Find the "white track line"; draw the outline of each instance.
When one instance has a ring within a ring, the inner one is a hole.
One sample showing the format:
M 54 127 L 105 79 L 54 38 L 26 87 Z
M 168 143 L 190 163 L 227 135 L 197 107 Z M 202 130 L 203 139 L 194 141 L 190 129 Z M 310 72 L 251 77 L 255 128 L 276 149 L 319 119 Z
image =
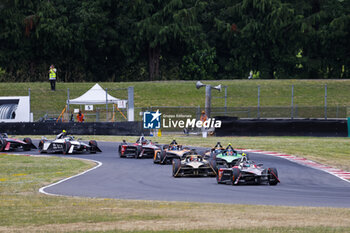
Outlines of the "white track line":
M 65 195 L 55 194 L 44 191 L 44 189 L 51 187 L 66 181 L 76 177 L 80 176 L 98 168 L 103 165 L 103 163 L 96 160 L 82 158 L 72 157 L 60 157 L 63 158 L 70 158 L 74 159 L 83 160 L 96 163 L 97 165 L 94 167 L 78 174 L 61 180 L 57 182 L 51 184 L 40 188 L 39 191 L 39 192 L 47 195 L 56 196 L 67 196 Z M 11 155 L 17 155 L 35 157 L 51 157 L 53 156 L 45 155 L 39 155 L 25 154 L 11 153 Z M 8 155 L 8 153 L 0 153 L 1 154 Z
M 103 163 L 96 160 L 87 159 L 72 157 L 63 157 L 66 158 L 71 158 L 88 161 L 93 162 L 97 164 L 96 166 L 83 172 L 73 176 L 66 178 L 54 183 L 40 188 L 39 191 L 39 192 L 47 195 L 56 196 L 67 196 L 65 195 L 55 194 L 46 192 L 45 189 L 59 184 L 66 181 L 76 177 L 80 176 L 98 168 L 103 165 Z
M 350 183 L 350 172 L 346 172 L 346 171 L 322 164 L 304 158 L 291 155 L 268 151 L 259 150 L 245 149 L 240 149 L 241 151 L 261 154 L 273 156 L 289 160 L 290 161 L 304 166 L 313 168 L 317 170 L 320 170 L 337 177 L 345 181 Z

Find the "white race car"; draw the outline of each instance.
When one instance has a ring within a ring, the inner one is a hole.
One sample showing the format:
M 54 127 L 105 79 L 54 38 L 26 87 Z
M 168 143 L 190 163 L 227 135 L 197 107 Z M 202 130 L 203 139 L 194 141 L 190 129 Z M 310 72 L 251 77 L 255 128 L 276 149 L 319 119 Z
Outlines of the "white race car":
M 98 146 L 97 147 L 97 142 L 94 140 L 90 140 L 88 144 L 85 143 L 75 139 L 73 136 L 67 136 L 69 135 L 58 138 L 54 140 L 49 140 L 45 138 L 44 138 L 40 141 L 38 146 L 40 153 L 58 153 L 69 154 L 78 153 L 89 152 L 91 153 L 102 152 Z

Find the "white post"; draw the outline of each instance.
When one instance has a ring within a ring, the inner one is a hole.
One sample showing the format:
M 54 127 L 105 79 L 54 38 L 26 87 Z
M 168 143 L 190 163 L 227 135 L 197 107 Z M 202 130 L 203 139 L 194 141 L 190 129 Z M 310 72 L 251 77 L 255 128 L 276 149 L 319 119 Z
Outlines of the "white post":
M 134 121 L 134 87 L 130 86 L 132 87 L 128 87 L 128 111 L 127 118 L 128 116 L 128 121 Z

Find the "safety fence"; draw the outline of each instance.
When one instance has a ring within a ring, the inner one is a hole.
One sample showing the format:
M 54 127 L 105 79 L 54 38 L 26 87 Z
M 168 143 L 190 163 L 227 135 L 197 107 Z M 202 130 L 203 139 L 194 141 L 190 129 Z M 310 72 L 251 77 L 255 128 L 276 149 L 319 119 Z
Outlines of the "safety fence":
M 350 102 L 350 86 L 339 82 L 332 84 L 322 84 L 306 85 L 302 84 L 284 85 L 279 85 L 277 81 L 267 85 L 237 84 L 237 82 L 223 87 L 221 92 L 214 90 L 212 92 L 212 96 L 210 116 L 231 116 L 246 119 L 303 119 L 307 118 L 328 119 L 343 119 L 350 116 L 349 110 Z M 82 95 L 92 86 L 91 83 L 79 83 L 79 85 L 69 84 L 69 88 L 62 84 L 58 83 L 56 87 L 56 91 L 50 91 L 48 83 L 43 83 L 32 88 L 25 88 L 17 89 L 9 87 L 1 90 L 0 96 L 30 96 L 31 106 L 30 112 L 33 112 L 33 121 L 50 122 L 57 122 L 61 121 L 66 122 L 76 121 L 76 110 L 82 110 L 85 116 L 85 122 L 114 122 L 127 121 L 127 117 L 128 113 L 127 108 L 122 108 L 115 104 L 83 105 L 85 104 L 71 105 L 67 106 L 67 99 L 73 99 Z M 135 106 L 134 111 L 135 121 L 142 121 L 143 111 L 153 111 L 158 109 L 164 114 L 173 115 L 177 113 L 184 115 L 191 115 L 191 117 L 198 119 L 202 110 L 204 110 L 205 97 L 203 90 L 196 90 L 193 83 L 193 91 L 202 91 L 203 96 L 194 96 L 192 106 L 167 106 L 169 103 L 156 104 L 160 106 L 150 106 L 154 103 L 161 103 L 159 96 L 147 94 L 143 99 L 143 93 L 135 93 Z M 128 95 L 127 84 L 120 88 L 109 88 L 107 84 L 100 84 L 109 94 L 120 99 L 128 99 Z M 11 118 L 13 114 L 13 107 L 4 105 L 0 109 L 1 115 Z M 181 104 L 182 96 L 175 102 Z M 139 103 L 148 104 L 142 108 Z

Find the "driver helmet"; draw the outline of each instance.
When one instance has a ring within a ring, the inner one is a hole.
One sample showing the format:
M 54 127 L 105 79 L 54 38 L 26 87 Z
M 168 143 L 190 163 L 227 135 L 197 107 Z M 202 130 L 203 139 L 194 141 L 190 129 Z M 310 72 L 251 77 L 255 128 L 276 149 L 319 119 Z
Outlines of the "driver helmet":
M 229 156 L 231 156 L 235 153 L 234 152 L 230 147 L 228 150 L 227 148 L 227 153 L 225 153 Z

